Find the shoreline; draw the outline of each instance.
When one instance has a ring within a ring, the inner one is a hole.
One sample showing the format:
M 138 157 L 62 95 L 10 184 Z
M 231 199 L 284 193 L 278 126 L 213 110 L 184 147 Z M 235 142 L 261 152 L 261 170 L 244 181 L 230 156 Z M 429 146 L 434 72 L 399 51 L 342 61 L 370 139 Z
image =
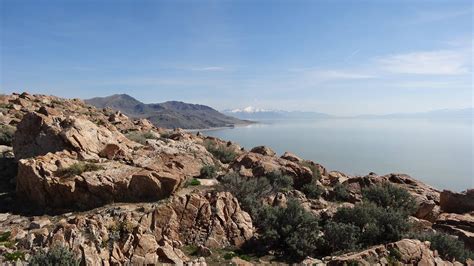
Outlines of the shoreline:
M 252 123 L 238 124 L 228 126 L 214 127 L 209 128 L 193 129 L 183 129 L 183 131 L 188 132 L 194 133 L 195 132 L 203 132 L 217 130 L 226 129 L 230 129 L 238 127 L 243 127 L 254 124 L 255 124 L 259 123 L 255 121 L 250 122 Z

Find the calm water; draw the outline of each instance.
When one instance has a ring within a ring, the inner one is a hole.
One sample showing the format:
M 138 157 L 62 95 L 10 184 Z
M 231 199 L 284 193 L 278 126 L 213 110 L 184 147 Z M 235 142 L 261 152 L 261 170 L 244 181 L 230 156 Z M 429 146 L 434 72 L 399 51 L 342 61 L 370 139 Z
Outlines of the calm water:
M 316 120 L 262 121 L 261 123 L 244 127 L 206 131 L 204 134 L 234 141 L 248 149 L 259 145 L 268 145 L 280 154 L 286 151 L 290 151 L 306 159 L 310 159 L 320 163 L 330 170 L 337 170 L 354 175 L 363 175 L 372 171 L 381 174 L 396 172 L 406 173 L 435 187 L 442 189 L 449 189 L 459 191 L 474 187 L 473 148 L 473 132 L 472 121 L 468 120 L 454 121 L 440 121 L 416 119 L 320 119 Z

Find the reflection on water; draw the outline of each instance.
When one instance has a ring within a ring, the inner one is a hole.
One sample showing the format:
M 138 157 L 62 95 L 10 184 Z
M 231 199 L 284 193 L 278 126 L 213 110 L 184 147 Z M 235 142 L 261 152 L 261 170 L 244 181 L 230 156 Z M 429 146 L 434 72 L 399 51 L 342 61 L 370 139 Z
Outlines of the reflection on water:
M 355 175 L 362 175 L 372 171 L 381 174 L 395 172 L 406 173 L 433 186 L 442 189 L 462 190 L 474 187 L 473 162 L 473 129 L 471 120 L 435 120 L 413 119 L 319 119 L 315 120 L 289 120 L 283 121 L 273 120 L 231 129 L 222 129 L 203 132 L 205 134 L 237 142 L 247 148 L 259 145 L 268 145 L 280 154 L 286 151 L 290 151 L 302 157 L 319 162 L 331 170 L 338 170 Z

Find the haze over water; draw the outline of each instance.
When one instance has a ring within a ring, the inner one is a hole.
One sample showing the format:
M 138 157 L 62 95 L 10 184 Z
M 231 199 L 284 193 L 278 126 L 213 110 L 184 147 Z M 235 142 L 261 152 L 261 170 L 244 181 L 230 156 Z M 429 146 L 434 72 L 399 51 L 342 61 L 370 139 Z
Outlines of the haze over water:
M 266 145 L 272 148 L 280 155 L 286 151 L 292 152 L 303 158 L 312 160 L 322 164 L 329 170 L 338 170 L 351 175 L 364 175 L 370 172 L 385 174 L 395 172 L 408 174 L 413 177 L 437 188 L 459 191 L 474 187 L 473 150 L 472 120 L 448 120 L 406 119 L 316 119 L 312 120 L 285 120 L 261 121 L 257 124 L 229 129 L 208 130 L 205 134 L 236 142 L 248 149 L 260 145 Z

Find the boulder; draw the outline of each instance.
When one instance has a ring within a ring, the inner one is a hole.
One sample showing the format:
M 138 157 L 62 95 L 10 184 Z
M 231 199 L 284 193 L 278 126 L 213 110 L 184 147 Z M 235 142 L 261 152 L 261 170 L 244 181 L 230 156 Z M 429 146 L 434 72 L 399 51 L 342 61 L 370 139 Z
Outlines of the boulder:
M 283 159 L 284 159 L 294 162 L 302 162 L 303 160 L 301 158 L 294 154 L 289 152 L 285 152 L 281 157 Z
M 230 168 L 244 176 L 257 177 L 265 176 L 271 172 L 279 171 L 283 174 L 291 176 L 294 180 L 294 183 L 297 188 L 307 183 L 311 182 L 313 175 L 312 170 L 300 164 L 284 159 L 272 156 L 263 155 L 258 153 L 249 152 L 243 154 L 238 157 L 230 164 Z
M 460 214 L 474 211 L 474 189 L 470 189 L 462 193 L 458 193 L 447 190 L 443 190 L 440 195 L 440 207 L 443 212 L 460 213 Z
M 250 152 L 257 153 L 262 155 L 271 156 L 275 156 L 276 154 L 272 149 L 266 146 L 259 146 L 252 148 Z

